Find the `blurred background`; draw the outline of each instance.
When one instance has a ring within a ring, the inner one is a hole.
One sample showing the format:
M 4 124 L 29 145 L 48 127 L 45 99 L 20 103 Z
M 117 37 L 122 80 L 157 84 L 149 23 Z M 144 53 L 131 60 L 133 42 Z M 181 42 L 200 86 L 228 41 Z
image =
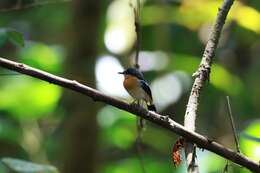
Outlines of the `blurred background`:
M 142 134 L 142 151 L 138 154 L 136 144 L 137 133 L 135 116 L 107 105 L 92 100 L 85 96 L 36 79 L 0 68 L 0 158 L 11 157 L 55 166 L 63 173 L 114 173 L 131 172 L 140 173 L 149 172 L 180 173 L 186 170 L 185 162 L 175 168 L 171 160 L 172 146 L 179 136 L 148 122 L 146 128 Z M 0 56 L 27 64 L 60 76 L 76 80 L 114 97 L 130 102 L 131 99 L 122 86 L 123 77 L 116 73 L 133 65 L 135 39 L 134 14 L 130 3 L 135 6 L 135 0 L 56 0 L 0 0 Z M 202 92 L 196 124 L 196 131 L 213 139 L 228 147 L 235 149 L 235 145 L 228 115 L 226 96 L 230 96 L 231 104 L 238 133 L 242 153 L 256 161 L 260 161 L 260 77 L 260 0 L 236 0 L 227 19 L 214 60 L 210 77 L 210 82 L 206 84 Z M 142 27 L 141 48 L 139 61 L 140 67 L 151 86 L 155 103 L 160 113 L 168 115 L 176 121 L 183 124 L 185 110 L 193 80 L 191 76 L 198 66 L 212 25 L 222 0 L 143 0 L 140 19 Z M 208 151 L 198 150 L 198 157 L 201 173 L 214 173 L 223 171 L 226 160 Z M 249 171 L 232 163 L 228 172 L 245 173 Z M 4 164 L 0 164 L 0 172 L 5 173 L 9 171 Z M 23 37 L 16 32 L 22 33 Z

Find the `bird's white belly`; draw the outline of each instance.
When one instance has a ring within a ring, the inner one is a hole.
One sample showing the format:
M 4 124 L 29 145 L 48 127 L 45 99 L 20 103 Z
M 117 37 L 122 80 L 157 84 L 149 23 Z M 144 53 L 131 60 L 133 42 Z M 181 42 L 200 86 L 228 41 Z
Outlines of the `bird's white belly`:
M 134 89 L 128 90 L 129 93 L 134 99 L 141 100 L 141 99 L 146 100 L 147 95 L 141 87 L 140 88 L 136 88 Z

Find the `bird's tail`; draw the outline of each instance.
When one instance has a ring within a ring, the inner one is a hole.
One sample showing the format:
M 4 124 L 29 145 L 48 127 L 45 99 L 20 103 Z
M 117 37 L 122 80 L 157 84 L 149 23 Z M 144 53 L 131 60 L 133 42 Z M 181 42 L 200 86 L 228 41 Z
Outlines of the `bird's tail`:
M 148 110 L 156 112 L 156 108 L 154 104 L 149 104 L 151 105 L 147 105 L 148 109 Z

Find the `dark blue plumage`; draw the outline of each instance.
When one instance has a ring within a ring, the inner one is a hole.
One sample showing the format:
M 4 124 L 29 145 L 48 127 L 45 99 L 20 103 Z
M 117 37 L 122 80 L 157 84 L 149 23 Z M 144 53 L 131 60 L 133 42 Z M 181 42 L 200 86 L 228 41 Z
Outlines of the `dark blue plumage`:
M 143 88 L 143 89 L 151 98 L 152 100 L 152 94 L 150 88 L 148 84 L 145 80 L 139 80 L 140 83 L 142 88 Z
M 138 70 L 134 68 L 129 68 L 123 72 L 119 72 L 119 74 L 126 74 L 134 76 L 141 80 L 144 80 L 144 77 L 142 73 Z

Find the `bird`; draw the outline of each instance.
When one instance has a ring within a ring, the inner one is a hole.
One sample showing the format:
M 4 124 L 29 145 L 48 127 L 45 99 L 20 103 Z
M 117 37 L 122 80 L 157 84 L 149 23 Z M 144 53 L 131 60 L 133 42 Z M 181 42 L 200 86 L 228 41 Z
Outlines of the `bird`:
M 134 68 L 127 68 L 126 70 L 122 72 L 118 72 L 119 74 L 123 74 L 124 76 L 123 86 L 132 97 L 137 101 L 144 100 L 147 106 L 148 110 L 156 112 L 156 108 L 153 102 L 153 99 L 151 90 L 148 84 L 145 80 L 143 75 L 138 69 Z

